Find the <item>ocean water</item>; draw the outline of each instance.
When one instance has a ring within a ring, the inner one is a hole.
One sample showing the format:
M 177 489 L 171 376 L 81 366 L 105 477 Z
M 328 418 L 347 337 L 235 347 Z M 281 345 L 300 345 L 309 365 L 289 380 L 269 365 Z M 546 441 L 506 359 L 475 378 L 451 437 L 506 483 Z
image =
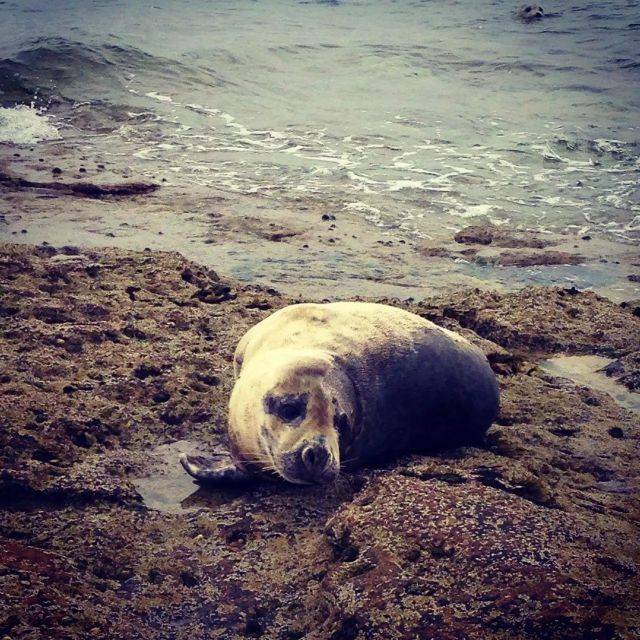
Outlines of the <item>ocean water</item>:
M 52 139 L 128 163 L 136 177 L 170 174 L 179 186 L 212 187 L 230 194 L 263 196 L 274 207 L 294 194 L 332 201 L 332 207 L 396 234 L 428 239 L 457 230 L 479 216 L 515 227 L 581 234 L 598 232 L 620 243 L 635 244 L 640 236 L 640 1 L 543 2 L 547 18 L 527 24 L 517 18 L 513 1 L 473 2 L 469 0 L 305 0 L 153 0 L 7 0 L 0 4 L 0 144 L 0 153 L 11 151 L 9 143 L 39 144 Z

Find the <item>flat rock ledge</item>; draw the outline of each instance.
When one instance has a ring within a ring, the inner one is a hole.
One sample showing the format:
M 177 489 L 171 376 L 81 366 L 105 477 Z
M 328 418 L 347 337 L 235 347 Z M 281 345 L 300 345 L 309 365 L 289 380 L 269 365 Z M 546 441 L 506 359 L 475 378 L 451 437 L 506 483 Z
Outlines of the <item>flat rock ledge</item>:
M 408 456 L 382 467 L 344 476 L 332 487 L 299 488 L 273 482 L 225 493 L 196 490 L 172 511 L 150 510 L 137 491 L 135 480 L 156 471 L 155 447 L 185 440 L 211 449 L 223 439 L 233 348 L 244 331 L 274 310 L 292 302 L 271 289 L 239 285 L 176 254 L 3 245 L 0 258 L 0 638 L 223 639 L 235 638 L 300 639 L 602 639 L 637 638 L 640 633 L 640 492 L 638 415 L 621 408 L 609 396 L 544 373 L 536 363 L 555 353 L 606 355 L 620 363 L 616 370 L 631 389 L 637 382 L 640 321 L 632 305 L 618 306 L 590 292 L 556 288 L 534 288 L 506 295 L 475 290 L 416 303 L 390 301 L 471 337 L 487 354 L 502 384 L 502 410 L 483 447 L 452 450 L 432 456 Z

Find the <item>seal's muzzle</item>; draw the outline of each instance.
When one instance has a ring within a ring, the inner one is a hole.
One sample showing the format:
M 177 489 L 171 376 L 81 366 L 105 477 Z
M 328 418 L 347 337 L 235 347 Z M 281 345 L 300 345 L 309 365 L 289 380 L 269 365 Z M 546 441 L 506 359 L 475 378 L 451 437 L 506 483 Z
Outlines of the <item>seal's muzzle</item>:
M 296 482 L 307 483 L 327 483 L 335 480 L 338 474 L 337 465 L 328 447 L 324 438 L 317 438 L 310 441 L 306 440 L 293 450 L 282 456 L 283 471 L 286 478 Z

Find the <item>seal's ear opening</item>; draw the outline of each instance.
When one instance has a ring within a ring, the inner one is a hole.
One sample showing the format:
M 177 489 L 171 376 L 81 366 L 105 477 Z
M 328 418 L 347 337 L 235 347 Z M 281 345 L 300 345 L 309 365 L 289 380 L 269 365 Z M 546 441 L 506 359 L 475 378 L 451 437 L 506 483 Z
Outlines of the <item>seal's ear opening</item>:
M 348 417 L 345 413 L 336 413 L 334 416 L 334 426 L 338 434 L 340 440 L 344 439 L 349 437 L 350 433 L 350 425 Z
M 229 456 L 222 455 L 214 456 L 190 456 L 183 453 L 180 457 L 180 461 L 184 469 L 199 483 L 234 483 L 247 481 L 250 477 L 247 473 L 238 467 Z

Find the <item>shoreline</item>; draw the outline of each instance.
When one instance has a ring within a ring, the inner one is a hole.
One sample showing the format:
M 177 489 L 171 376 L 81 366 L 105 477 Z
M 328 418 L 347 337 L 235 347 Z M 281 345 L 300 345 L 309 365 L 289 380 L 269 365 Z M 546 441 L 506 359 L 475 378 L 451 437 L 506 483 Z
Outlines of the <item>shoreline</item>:
M 339 286 L 345 298 L 357 295 L 419 299 L 472 287 L 509 292 L 531 285 L 557 285 L 591 289 L 619 303 L 640 298 L 640 257 L 635 247 L 584 229 L 568 233 L 554 233 L 504 224 L 497 226 L 487 216 L 460 217 L 458 226 L 434 229 L 431 239 L 418 237 L 399 227 L 379 227 L 350 201 L 338 196 L 297 195 L 277 198 L 262 193 L 244 194 L 182 184 L 180 176 L 167 171 L 147 172 L 140 167 L 122 167 L 99 156 L 80 156 L 59 143 L 48 143 L 46 148 L 21 149 L 18 156 L 1 164 L 0 173 L 12 177 L 0 184 L 7 210 L 1 217 L 0 241 L 140 250 L 177 251 L 239 281 L 275 287 L 289 295 L 323 299 L 325 290 Z M 145 195 L 136 195 L 132 187 L 153 190 Z M 57 185 L 55 190 L 44 188 L 48 184 Z
M 637 414 L 620 407 L 610 395 L 546 373 L 537 364 L 557 354 L 599 355 L 627 366 L 625 382 L 632 385 L 640 344 L 640 305 L 617 305 L 593 293 L 566 288 L 527 288 L 511 293 L 470 289 L 413 302 L 388 300 L 469 337 L 485 351 L 501 384 L 502 410 L 483 447 L 401 458 L 382 467 L 342 476 L 336 486 L 300 488 L 265 482 L 242 491 L 188 488 L 178 467 L 176 447 L 215 448 L 223 441 L 233 348 L 247 328 L 293 299 L 269 287 L 242 284 L 174 253 L 4 244 L 0 253 L 2 346 L 0 396 L 3 408 L 0 484 L 0 568 L 5 596 L 0 612 L 3 633 L 17 637 L 56 633 L 71 637 L 199 638 L 220 637 L 310 638 L 377 637 L 406 633 L 483 639 L 488 631 L 506 638 L 631 637 L 640 624 L 638 581 L 640 508 L 637 463 L 640 428 Z

